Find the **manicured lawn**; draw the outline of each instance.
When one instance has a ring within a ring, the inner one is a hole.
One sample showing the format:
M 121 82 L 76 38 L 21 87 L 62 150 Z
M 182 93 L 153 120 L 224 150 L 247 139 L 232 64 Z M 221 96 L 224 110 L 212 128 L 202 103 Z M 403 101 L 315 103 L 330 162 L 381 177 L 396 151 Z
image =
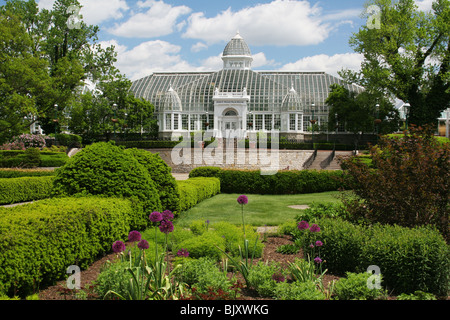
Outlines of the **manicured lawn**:
M 338 191 L 308 194 L 286 195 L 247 195 L 249 200 L 248 204 L 244 205 L 245 223 L 254 226 L 275 226 L 297 217 L 296 216 L 301 210 L 288 207 L 292 205 L 308 205 L 321 202 L 325 203 L 332 202 L 339 202 L 338 196 L 340 192 Z M 181 227 L 188 227 L 191 222 L 195 220 L 208 220 L 212 223 L 222 221 L 226 221 L 235 224 L 242 224 L 241 207 L 236 200 L 240 194 L 220 194 L 203 201 L 189 210 L 180 214 L 175 221 L 175 224 Z

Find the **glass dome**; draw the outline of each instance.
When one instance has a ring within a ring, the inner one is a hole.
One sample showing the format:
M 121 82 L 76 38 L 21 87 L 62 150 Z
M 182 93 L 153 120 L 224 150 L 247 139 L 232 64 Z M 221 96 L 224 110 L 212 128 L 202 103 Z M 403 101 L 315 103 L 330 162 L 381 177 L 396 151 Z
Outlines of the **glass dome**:
M 163 106 L 163 110 L 166 111 L 178 111 L 178 112 L 182 111 L 182 105 L 181 100 L 176 92 L 171 85 L 169 89 L 164 96 Z
M 238 32 L 235 37 L 233 37 L 229 43 L 226 46 L 223 52 L 223 56 L 251 56 L 251 52 L 249 47 L 242 37 L 240 36 L 239 32 Z
M 282 102 L 281 108 L 281 112 L 298 111 L 303 112 L 303 108 L 301 100 L 299 96 L 295 90 L 293 86 L 292 87 L 289 91 L 289 92 L 284 98 Z

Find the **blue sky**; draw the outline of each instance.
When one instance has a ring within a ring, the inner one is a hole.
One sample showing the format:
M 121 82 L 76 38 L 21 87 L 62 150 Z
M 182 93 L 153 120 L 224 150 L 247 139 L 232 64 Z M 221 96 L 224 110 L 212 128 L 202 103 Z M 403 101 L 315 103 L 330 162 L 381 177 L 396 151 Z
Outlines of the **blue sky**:
M 220 70 L 222 66 L 220 55 L 228 41 L 239 31 L 250 47 L 254 58 L 253 70 L 275 70 L 324 71 L 336 75 L 341 68 L 359 69 L 361 57 L 354 53 L 348 42 L 350 36 L 367 22 L 363 16 L 365 0 L 317 1 L 309 0 L 200 0 L 192 1 L 170 0 L 79 0 L 82 6 L 81 13 L 86 22 L 100 26 L 99 41 L 105 45 L 115 45 L 118 53 L 117 67 L 133 81 L 156 71 L 199 71 Z M 37 0 L 41 8 L 51 8 L 55 0 Z M 425 9 L 431 5 L 432 0 L 415 0 L 419 6 Z

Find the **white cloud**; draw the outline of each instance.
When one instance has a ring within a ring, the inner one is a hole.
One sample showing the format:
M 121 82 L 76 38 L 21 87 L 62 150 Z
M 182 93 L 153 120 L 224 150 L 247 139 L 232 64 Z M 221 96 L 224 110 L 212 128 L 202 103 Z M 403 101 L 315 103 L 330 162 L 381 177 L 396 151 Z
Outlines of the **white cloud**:
M 119 48 L 120 52 L 115 66 L 131 80 L 135 80 L 147 76 L 153 72 L 164 71 L 191 71 L 200 70 L 203 68 L 198 68 L 191 65 L 182 59 L 180 55 L 181 47 L 162 40 L 148 41 L 144 42 L 131 49 L 126 49 L 114 40 L 110 40 L 107 44 L 116 44 Z
M 198 12 L 191 15 L 188 19 L 188 26 L 182 37 L 196 39 L 200 39 L 210 44 L 230 40 L 230 35 L 234 35 L 238 29 L 247 42 L 252 45 L 308 45 L 320 43 L 326 39 L 330 31 L 330 26 L 320 18 L 320 9 L 317 5 L 311 6 L 308 1 L 296 1 L 276 0 L 270 3 L 261 4 L 245 8 L 239 11 L 233 12 L 230 8 L 211 18 L 205 17 L 204 13 Z
M 205 44 L 201 42 L 198 42 L 192 46 L 191 49 L 192 52 L 199 52 L 208 48 L 209 47 Z
M 115 19 L 119 19 L 123 17 L 123 13 L 129 10 L 129 8 L 125 0 L 79 0 L 79 2 L 82 7 L 79 14 L 83 16 L 83 22 L 89 25 L 96 25 L 108 20 Z M 41 0 L 37 3 L 41 9 L 46 9 L 51 10 L 56 0 Z
M 416 0 L 415 2 L 418 7 L 418 10 L 423 11 L 431 11 L 432 9 L 432 2 L 433 4 L 434 0 Z
M 142 9 L 149 9 L 144 12 L 138 12 L 130 16 L 128 20 L 122 23 L 117 24 L 108 30 L 111 33 L 118 36 L 140 38 L 152 38 L 171 34 L 177 26 L 177 21 L 179 17 L 190 13 L 191 9 L 186 6 L 173 6 L 160 1 L 148 0 L 144 2 L 140 1 L 138 3 L 138 7 Z M 178 23 L 178 29 L 180 26 Z
M 355 53 L 346 53 L 342 54 L 337 54 L 330 56 L 323 54 L 307 57 L 301 59 L 295 62 L 284 65 L 280 70 L 287 71 L 323 71 L 332 75 L 338 76 L 337 72 L 343 69 L 348 69 L 356 71 L 359 71 L 362 63 L 363 59 L 362 55 Z

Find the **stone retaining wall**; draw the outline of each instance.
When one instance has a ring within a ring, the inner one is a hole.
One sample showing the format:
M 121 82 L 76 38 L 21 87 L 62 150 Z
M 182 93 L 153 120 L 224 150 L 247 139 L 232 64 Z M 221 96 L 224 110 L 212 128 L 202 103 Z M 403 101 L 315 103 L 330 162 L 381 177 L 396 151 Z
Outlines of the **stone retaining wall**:
M 250 151 L 246 148 L 245 153 L 236 149 L 231 150 L 228 154 L 225 148 L 222 153 L 209 154 L 210 150 L 202 149 L 191 149 L 191 154 L 185 155 L 181 151 L 172 155 L 172 149 L 145 149 L 153 153 L 159 153 L 162 159 L 172 168 L 172 172 L 177 173 L 188 173 L 194 168 L 204 166 L 213 166 L 225 168 L 248 169 L 252 170 L 267 169 L 275 164 L 278 170 L 302 170 L 304 164 L 313 152 L 306 150 L 278 150 L 272 154 L 272 150 L 260 149 Z M 201 154 L 193 154 L 199 150 Z

